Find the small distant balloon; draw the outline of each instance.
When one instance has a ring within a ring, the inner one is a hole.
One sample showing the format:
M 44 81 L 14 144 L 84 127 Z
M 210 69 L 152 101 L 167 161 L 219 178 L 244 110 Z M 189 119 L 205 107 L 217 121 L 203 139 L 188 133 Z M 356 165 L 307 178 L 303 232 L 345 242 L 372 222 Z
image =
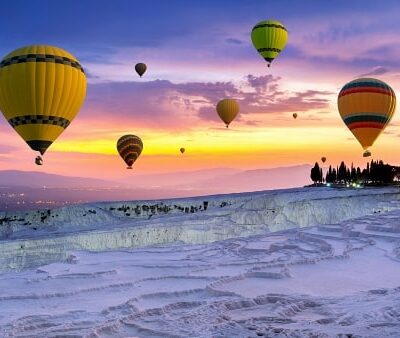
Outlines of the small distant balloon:
M 219 116 L 224 123 L 225 123 L 228 129 L 229 125 L 235 118 L 239 112 L 240 107 L 237 101 L 233 99 L 223 99 L 218 102 L 216 109 Z
M 182 154 L 185 152 L 185 148 L 180 148 L 181 155 Z
M 135 69 L 137 73 L 140 77 L 142 77 L 144 73 L 145 73 L 147 68 L 146 64 L 142 63 L 138 63 L 135 65 Z
M 298 116 L 298 114 L 297 113 L 293 113 L 293 117 L 295 120 Z
M 288 34 L 287 30 L 281 22 L 273 20 L 267 20 L 257 23 L 253 28 L 251 34 L 252 43 L 261 56 L 268 62 L 268 66 L 269 68 L 271 63 L 285 47 L 288 39 Z
M 324 164 L 326 161 L 326 157 L 321 157 L 321 160 Z
M 137 159 L 140 155 L 143 149 L 143 145 L 142 141 L 139 137 L 134 135 L 129 134 L 123 136 L 118 139 L 117 144 L 117 149 L 121 157 L 128 166 L 127 169 L 132 169 L 132 165 Z

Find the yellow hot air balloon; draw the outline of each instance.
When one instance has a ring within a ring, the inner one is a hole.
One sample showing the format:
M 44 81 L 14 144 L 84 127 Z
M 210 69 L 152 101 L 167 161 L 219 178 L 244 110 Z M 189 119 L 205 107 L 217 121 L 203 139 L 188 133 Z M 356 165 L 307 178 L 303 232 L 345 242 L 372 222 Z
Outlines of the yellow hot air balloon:
M 298 116 L 298 114 L 297 113 L 293 113 L 293 115 L 292 115 L 295 120 Z
M 123 136 L 118 139 L 117 144 L 117 150 L 121 157 L 128 166 L 127 169 L 132 169 L 132 165 L 137 159 L 140 155 L 143 149 L 143 142 L 138 136 L 129 134 Z
M 185 151 L 185 148 L 181 147 L 183 148 L 180 148 L 180 151 L 182 155 Z
M 232 99 L 224 99 L 220 101 L 219 101 L 216 108 L 218 114 L 221 119 L 226 125 L 227 129 L 228 128 L 230 123 L 232 122 L 239 112 L 239 105 L 236 100 Z
M 392 88 L 384 82 L 373 78 L 359 78 L 348 83 L 342 88 L 338 96 L 338 106 L 339 112 L 344 122 L 354 135 L 365 151 L 364 154 L 365 157 L 370 156 L 368 148 L 372 146 L 374 142 L 390 121 L 395 111 L 396 103 L 396 97 Z
M 259 53 L 268 63 L 269 68 L 271 63 L 285 47 L 288 39 L 288 34 L 287 30 L 281 22 L 273 20 L 266 20 L 258 23 L 253 27 L 251 34 L 252 43 Z
M 86 92 L 86 78 L 83 68 L 75 57 L 61 48 L 44 45 L 34 45 L 20 48 L 5 56 L 0 65 L 0 108 L 8 122 L 33 150 L 38 151 L 43 155 L 48 148 L 68 126 L 77 114 L 85 98 Z

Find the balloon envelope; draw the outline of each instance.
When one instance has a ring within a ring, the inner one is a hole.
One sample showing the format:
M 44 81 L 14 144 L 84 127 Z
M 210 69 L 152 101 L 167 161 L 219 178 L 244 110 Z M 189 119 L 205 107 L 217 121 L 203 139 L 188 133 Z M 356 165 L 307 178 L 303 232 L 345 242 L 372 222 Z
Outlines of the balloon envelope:
M 44 45 L 33 45 L 20 48 L 5 56 L 0 65 L 0 108 L 5 118 L 15 130 L 33 150 L 38 151 L 43 155 L 48 148 L 69 125 L 77 114 L 85 98 L 86 92 L 86 78 L 83 68 L 75 57 L 61 48 Z
M 117 144 L 117 150 L 121 157 L 128 166 L 127 169 L 132 169 L 132 165 L 137 159 L 140 155 L 143 149 L 143 145 L 142 141 L 139 137 L 134 135 L 129 134 L 123 136 L 118 139 Z
M 268 67 L 270 64 L 278 55 L 285 47 L 288 39 L 288 34 L 287 30 L 281 22 L 274 20 L 267 20 L 257 23 L 253 28 L 251 34 L 252 43 L 261 56 L 268 62 Z
M 147 68 L 146 64 L 142 63 L 138 63 L 135 65 L 135 69 L 137 73 L 141 78 L 142 76 L 145 72 Z
M 180 152 L 183 154 L 185 152 L 185 148 L 180 148 Z
M 395 111 L 396 103 L 396 97 L 392 88 L 384 82 L 373 78 L 359 78 L 348 83 L 342 88 L 338 96 L 338 106 L 339 112 L 344 122 L 362 146 L 364 150 L 371 147 L 380 134 L 385 128 L 392 118 Z
M 326 161 L 326 157 L 322 157 L 321 160 L 324 164 Z
M 221 119 L 226 125 L 227 128 L 231 122 L 232 122 L 239 112 L 239 105 L 236 100 L 232 99 L 224 99 L 220 101 L 219 101 L 216 108 L 218 114 Z
M 293 118 L 296 119 L 298 115 L 297 113 L 293 113 Z

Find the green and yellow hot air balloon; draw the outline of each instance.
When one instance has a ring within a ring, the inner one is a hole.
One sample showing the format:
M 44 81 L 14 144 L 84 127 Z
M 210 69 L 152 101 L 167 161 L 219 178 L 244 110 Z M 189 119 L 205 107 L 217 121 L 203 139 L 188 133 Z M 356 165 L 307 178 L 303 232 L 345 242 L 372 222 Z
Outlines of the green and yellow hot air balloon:
M 38 151 L 43 155 L 48 148 L 69 125 L 75 117 L 84 101 L 86 93 L 86 78 L 83 68 L 75 57 L 61 48 L 44 45 L 34 45 L 20 48 L 5 56 L 0 65 L 0 108 L 8 122 L 33 150 Z
M 117 142 L 117 150 L 119 154 L 124 161 L 128 165 L 127 169 L 132 169 L 132 166 L 137 159 L 140 155 L 143 149 L 143 142 L 137 135 L 128 134 L 119 138 Z
M 342 88 L 338 96 L 338 106 L 339 112 L 343 120 L 346 125 L 354 135 L 364 149 L 364 157 L 372 155 L 367 149 L 372 146 L 375 141 L 390 121 L 394 114 L 396 106 L 396 97 L 392 88 L 384 82 L 373 78 L 359 78 L 348 83 Z
M 223 99 L 218 102 L 216 109 L 218 114 L 222 121 L 226 124 L 226 128 L 228 128 L 230 123 L 232 122 L 239 112 L 239 105 L 237 101 L 233 99 Z
M 287 30 L 281 22 L 274 20 L 266 20 L 258 23 L 253 27 L 251 34 L 252 43 L 261 56 L 268 62 L 268 66 L 269 68 L 271 63 L 285 47 L 288 39 L 288 34 Z

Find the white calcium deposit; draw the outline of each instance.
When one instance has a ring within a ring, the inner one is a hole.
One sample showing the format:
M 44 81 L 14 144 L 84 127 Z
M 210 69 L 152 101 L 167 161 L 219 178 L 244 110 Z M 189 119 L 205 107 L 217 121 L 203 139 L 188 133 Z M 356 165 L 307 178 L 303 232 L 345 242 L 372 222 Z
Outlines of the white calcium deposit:
M 134 202 L 108 202 L 39 211 L 0 214 L 0 337 L 304 337 L 398 337 L 400 329 L 400 191 L 394 188 L 349 190 L 343 189 L 308 188 L 173 200 Z

